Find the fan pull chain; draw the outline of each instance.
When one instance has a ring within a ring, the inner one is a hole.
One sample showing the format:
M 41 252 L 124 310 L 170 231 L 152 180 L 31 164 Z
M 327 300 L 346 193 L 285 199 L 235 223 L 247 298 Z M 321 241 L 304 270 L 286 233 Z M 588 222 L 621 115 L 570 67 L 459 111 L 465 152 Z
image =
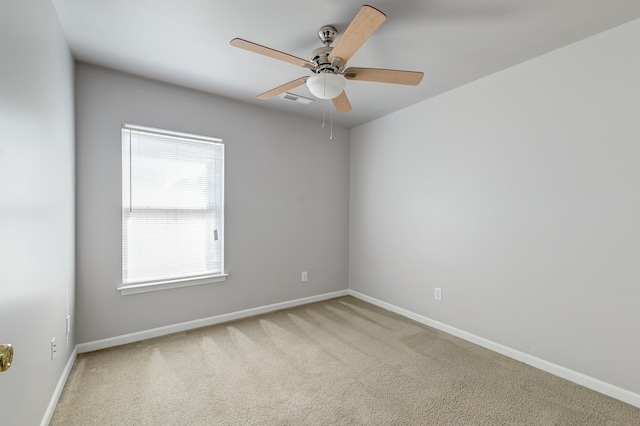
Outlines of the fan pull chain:
M 323 117 L 322 126 L 320 126 L 324 129 L 327 127 L 326 122 L 326 112 L 328 101 L 329 100 L 325 100 L 325 102 L 323 102 Z M 333 138 L 333 127 L 332 114 L 333 110 L 334 109 L 330 108 L 330 132 L 329 139 L 332 140 Z
M 326 125 L 326 114 L 327 102 L 329 101 L 327 101 L 323 103 L 323 118 L 322 127 L 324 130 L 327 126 Z M 329 139 L 332 140 L 333 138 L 333 132 L 332 109 L 330 109 L 330 132 Z
M 333 111 L 331 108 L 330 113 L 330 135 L 329 139 L 331 140 L 333 139 L 333 135 L 332 130 L 333 130 L 332 125 L 332 111 Z
M 326 122 L 325 118 L 326 108 L 326 103 L 324 103 L 323 106 L 323 118 L 322 127 L 323 129 L 326 128 Z

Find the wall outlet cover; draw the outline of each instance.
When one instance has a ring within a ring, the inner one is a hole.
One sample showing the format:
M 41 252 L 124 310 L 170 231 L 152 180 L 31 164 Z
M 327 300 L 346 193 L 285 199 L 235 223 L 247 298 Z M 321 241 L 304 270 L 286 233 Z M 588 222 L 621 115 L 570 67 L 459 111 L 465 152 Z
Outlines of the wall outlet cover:
M 434 296 L 435 300 L 441 301 L 442 299 L 442 289 L 440 288 L 435 288 L 434 291 Z

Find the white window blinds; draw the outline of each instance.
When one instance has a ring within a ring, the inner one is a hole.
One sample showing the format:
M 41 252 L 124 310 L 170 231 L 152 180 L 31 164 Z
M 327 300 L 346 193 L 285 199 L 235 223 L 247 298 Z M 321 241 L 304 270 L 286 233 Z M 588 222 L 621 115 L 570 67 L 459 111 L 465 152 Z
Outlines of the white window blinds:
M 122 132 L 122 252 L 124 285 L 214 276 L 224 274 L 224 143 L 217 139 L 124 124 Z

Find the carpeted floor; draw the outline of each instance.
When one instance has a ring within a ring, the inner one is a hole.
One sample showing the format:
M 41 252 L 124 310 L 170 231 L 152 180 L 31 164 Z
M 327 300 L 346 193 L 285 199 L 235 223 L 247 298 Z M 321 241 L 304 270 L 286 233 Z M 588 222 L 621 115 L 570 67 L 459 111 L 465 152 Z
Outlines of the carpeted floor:
M 351 297 L 345 297 L 124 346 L 79 355 L 52 419 L 51 425 L 474 425 L 640 425 L 640 409 L 618 401 Z

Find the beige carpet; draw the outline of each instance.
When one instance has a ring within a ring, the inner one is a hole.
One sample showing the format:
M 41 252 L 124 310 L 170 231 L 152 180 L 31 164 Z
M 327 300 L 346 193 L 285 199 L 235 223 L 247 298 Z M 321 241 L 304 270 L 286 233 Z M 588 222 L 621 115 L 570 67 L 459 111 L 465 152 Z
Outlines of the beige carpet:
M 426 425 L 640 425 L 640 409 L 602 395 L 487 350 L 424 326 L 354 298 L 346 297 L 78 356 L 50 425 Z

